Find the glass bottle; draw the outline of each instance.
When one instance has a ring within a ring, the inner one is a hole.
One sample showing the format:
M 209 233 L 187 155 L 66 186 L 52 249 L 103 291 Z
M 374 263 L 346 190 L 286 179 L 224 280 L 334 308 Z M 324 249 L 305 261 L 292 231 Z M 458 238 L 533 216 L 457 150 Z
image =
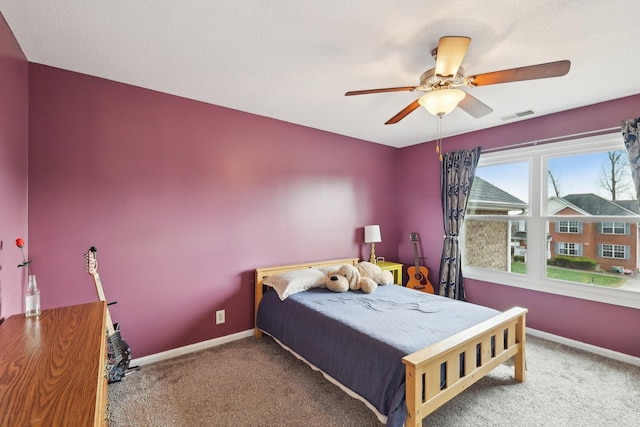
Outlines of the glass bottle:
M 36 276 L 34 275 L 28 275 L 28 287 L 25 296 L 25 311 L 26 317 L 35 317 L 39 316 L 41 311 L 40 304 L 40 292 L 37 287 Z

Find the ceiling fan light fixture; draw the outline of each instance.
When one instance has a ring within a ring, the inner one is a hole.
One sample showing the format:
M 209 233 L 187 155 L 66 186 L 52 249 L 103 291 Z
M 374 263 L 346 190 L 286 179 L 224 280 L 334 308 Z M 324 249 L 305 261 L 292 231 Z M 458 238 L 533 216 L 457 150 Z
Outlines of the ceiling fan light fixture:
M 419 98 L 418 103 L 425 108 L 432 114 L 436 116 L 443 116 L 453 111 L 466 95 L 466 93 L 460 89 L 450 88 L 435 89 Z

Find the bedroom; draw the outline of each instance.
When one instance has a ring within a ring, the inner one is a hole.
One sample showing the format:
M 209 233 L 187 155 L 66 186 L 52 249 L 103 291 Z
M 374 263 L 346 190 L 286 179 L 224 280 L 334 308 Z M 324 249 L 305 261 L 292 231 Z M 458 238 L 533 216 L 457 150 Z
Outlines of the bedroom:
M 17 285 L 19 274 L 12 266 L 20 254 L 12 243 L 16 237 L 24 237 L 42 293 L 43 308 L 90 302 L 96 298 L 91 278 L 85 273 L 82 255 L 90 245 L 98 246 L 103 284 L 108 298 L 119 302 L 111 309 L 137 359 L 250 330 L 253 324 L 253 269 L 258 266 L 355 256 L 367 258 L 367 246 L 362 243 L 362 226 L 374 222 L 381 225 L 384 240 L 375 246 L 378 254 L 408 265 L 413 261 L 409 232 L 419 232 L 432 281 L 436 278 L 442 245 L 442 221 L 440 209 L 439 164 L 431 142 L 397 148 L 316 129 L 28 61 L 6 22 L 1 27 L 2 142 L 0 202 L 4 208 L 0 219 L 2 308 L 4 317 L 22 310 L 22 291 Z M 529 310 L 528 325 L 534 329 L 639 358 L 638 309 L 472 280 L 466 280 L 469 300 L 499 309 L 525 304 Z M 488 148 L 618 126 L 621 120 L 639 116 L 639 90 L 584 107 L 445 138 L 445 152 L 479 146 Z M 215 325 L 215 311 L 226 310 L 226 323 Z

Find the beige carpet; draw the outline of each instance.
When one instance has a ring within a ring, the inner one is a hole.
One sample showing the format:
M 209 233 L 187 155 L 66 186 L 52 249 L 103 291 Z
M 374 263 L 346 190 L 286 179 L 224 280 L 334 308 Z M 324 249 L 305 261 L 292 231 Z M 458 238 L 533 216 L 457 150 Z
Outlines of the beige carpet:
M 111 427 L 158 426 L 190 427 L 195 426 L 382 426 L 375 415 L 362 403 L 352 398 L 268 338 L 259 339 L 247 338 L 217 347 L 143 367 L 140 371 L 126 377 L 122 382 L 109 385 L 109 400 L 111 408 Z M 512 367 L 503 365 L 425 419 L 423 426 L 563 426 L 640 426 L 640 367 L 618 362 L 534 337 L 528 337 L 527 358 L 527 381 L 519 384 L 512 379 Z

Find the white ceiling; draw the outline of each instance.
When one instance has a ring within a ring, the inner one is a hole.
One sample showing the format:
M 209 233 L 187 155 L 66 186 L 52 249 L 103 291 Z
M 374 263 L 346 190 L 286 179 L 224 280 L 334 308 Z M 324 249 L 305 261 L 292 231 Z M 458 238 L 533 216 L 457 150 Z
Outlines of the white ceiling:
M 573 63 L 565 77 L 470 88 L 468 92 L 495 110 L 492 114 L 476 120 L 458 108 L 441 120 L 444 137 L 509 123 L 501 118 L 530 109 L 538 116 L 640 93 L 640 56 L 637 0 L 497 0 L 478 2 L 471 0 L 424 1 L 414 0 L 179 0 L 0 0 L 0 9 L 29 61 L 74 71 L 391 146 L 402 147 L 436 139 L 437 119 L 421 108 L 393 126 L 383 123 L 418 97 L 418 93 L 400 92 L 344 97 L 346 91 L 353 90 L 418 85 L 420 74 L 435 65 L 430 53 L 442 35 L 462 35 L 473 39 L 462 66 L 469 75 L 566 59 Z

